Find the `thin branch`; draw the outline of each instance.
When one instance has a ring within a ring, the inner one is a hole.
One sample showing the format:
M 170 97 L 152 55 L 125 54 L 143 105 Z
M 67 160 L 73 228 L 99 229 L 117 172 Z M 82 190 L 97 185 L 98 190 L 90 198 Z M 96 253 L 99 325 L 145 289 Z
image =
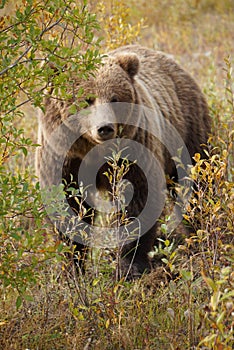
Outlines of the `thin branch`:
M 14 63 L 9 66 L 5 68 L 0 72 L 0 76 L 1 76 L 7 72 L 9 70 L 13 68 L 19 63 L 22 58 L 26 56 L 31 49 L 32 47 L 32 45 L 30 45 L 18 58 Z M 63 20 L 63 17 L 66 11 L 67 11 L 67 7 L 66 6 L 61 17 L 56 21 L 48 27 L 47 27 L 37 36 L 39 37 L 35 39 L 37 40 L 41 40 L 42 36 L 47 32 L 54 28 L 57 25 Z
M 5 115 L 7 115 L 14 111 L 18 108 L 19 108 L 29 102 L 32 101 L 33 98 L 32 97 L 28 99 L 17 105 L 9 111 L 8 112 L 7 111 Z
M 18 58 L 14 63 L 4 69 L 0 72 L 0 76 L 4 74 L 9 70 L 15 67 L 23 57 L 27 55 L 27 53 L 31 50 L 32 46 L 31 44 Z

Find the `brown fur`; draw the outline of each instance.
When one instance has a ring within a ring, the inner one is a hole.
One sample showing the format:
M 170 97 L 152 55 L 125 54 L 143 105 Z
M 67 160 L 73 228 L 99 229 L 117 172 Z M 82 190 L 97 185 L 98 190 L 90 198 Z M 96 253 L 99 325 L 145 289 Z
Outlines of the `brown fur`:
M 197 152 L 202 153 L 201 144 L 206 143 L 210 129 L 210 121 L 207 104 L 200 89 L 192 77 L 186 72 L 172 59 L 163 53 L 154 51 L 137 45 L 130 45 L 116 50 L 109 53 L 103 64 L 93 77 L 84 82 L 77 82 L 76 87 L 83 86 L 86 95 L 91 93 L 96 96 L 89 101 L 94 107 L 107 103 L 118 102 L 124 102 L 143 105 L 161 114 L 166 119 L 177 129 L 187 148 L 191 157 Z M 46 165 L 41 163 L 42 154 L 48 151 L 47 140 L 54 129 L 69 117 L 69 104 L 57 100 L 50 97 L 45 100 L 45 114 L 39 117 L 39 141 L 42 146 L 37 153 L 36 167 L 40 182 L 45 185 L 50 172 Z M 66 161 L 66 168 L 63 173 L 69 177 L 71 172 L 75 175 L 84 156 L 93 146 L 102 142 L 98 137 L 97 130 L 92 128 L 92 119 L 87 118 L 86 125 L 79 126 L 88 130 L 72 148 Z M 174 166 L 169 154 L 157 140 L 148 133 L 136 128 L 126 126 L 123 132 L 124 136 L 140 142 L 152 151 L 158 158 L 166 174 L 176 176 Z M 141 212 L 147 197 L 147 189 L 144 176 L 140 173 L 137 167 L 133 167 L 126 177 L 136 185 L 134 199 L 128 209 L 129 216 L 136 216 Z M 132 276 L 136 275 L 149 268 L 148 253 L 151 249 L 154 242 L 155 224 L 140 240 L 138 249 L 134 257 L 132 268 Z M 131 243 L 123 252 L 126 270 L 133 256 Z M 61 140 L 61 145 L 52 146 L 48 156 L 52 158 L 56 156 L 64 140 Z M 98 180 L 100 187 L 109 189 L 108 184 L 101 174 Z M 113 138 L 117 137 L 118 129 L 114 125 Z M 146 121 L 146 129 L 151 130 L 150 121 Z M 103 116 L 98 117 L 102 123 Z M 79 245 L 78 249 L 83 248 Z

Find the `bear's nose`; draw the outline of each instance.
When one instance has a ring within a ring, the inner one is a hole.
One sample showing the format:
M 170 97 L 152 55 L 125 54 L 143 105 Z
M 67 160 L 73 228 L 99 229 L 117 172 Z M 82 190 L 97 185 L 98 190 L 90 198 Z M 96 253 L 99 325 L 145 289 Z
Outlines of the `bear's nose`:
M 114 125 L 112 124 L 107 124 L 100 126 L 97 130 L 99 138 L 103 140 L 108 140 L 114 137 L 115 131 Z

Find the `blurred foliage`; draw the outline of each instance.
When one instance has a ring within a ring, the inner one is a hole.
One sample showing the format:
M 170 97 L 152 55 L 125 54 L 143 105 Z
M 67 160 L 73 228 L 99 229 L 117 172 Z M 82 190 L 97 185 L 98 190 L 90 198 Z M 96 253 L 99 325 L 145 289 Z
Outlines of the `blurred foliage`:
M 118 1 L 114 0 L 110 1 L 104 1 L 98 2 L 96 6 L 97 16 L 98 19 L 103 32 L 104 40 L 102 44 L 106 51 L 125 45 L 130 44 L 136 43 L 139 39 L 141 35 L 141 32 L 144 27 L 144 21 L 142 17 L 136 24 L 131 24 L 131 11 L 125 1 L 121 0 Z

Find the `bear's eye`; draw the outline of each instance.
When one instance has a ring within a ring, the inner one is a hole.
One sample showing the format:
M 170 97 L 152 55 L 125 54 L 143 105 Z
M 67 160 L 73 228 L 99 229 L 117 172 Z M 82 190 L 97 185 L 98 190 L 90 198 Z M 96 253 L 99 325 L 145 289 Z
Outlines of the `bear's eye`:
M 119 102 L 119 100 L 117 96 L 113 96 L 110 101 L 112 103 Z
M 89 106 L 93 105 L 95 100 L 95 97 L 90 96 L 92 97 L 87 97 L 85 100 L 86 105 Z

